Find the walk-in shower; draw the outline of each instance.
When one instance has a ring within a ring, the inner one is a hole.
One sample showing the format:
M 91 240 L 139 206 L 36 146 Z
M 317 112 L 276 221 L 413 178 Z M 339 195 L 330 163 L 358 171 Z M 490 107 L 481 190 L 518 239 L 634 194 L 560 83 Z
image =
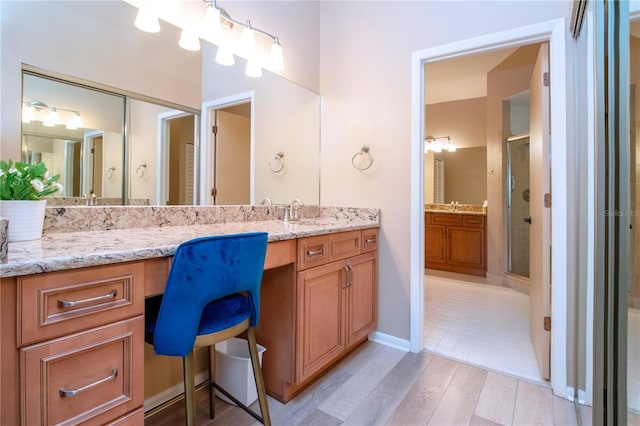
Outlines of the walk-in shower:
M 530 173 L 529 134 L 510 136 L 507 140 L 507 164 L 508 228 L 507 244 L 508 248 L 508 272 L 529 278 L 529 225 L 531 221 L 529 209 L 529 187 Z

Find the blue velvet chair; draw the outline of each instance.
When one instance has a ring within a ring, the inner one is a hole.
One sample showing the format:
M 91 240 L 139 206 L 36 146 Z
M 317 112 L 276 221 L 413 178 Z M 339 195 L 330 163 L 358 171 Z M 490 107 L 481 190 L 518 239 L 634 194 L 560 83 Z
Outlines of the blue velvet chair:
M 156 354 L 183 357 L 187 426 L 195 425 L 195 384 L 193 360 L 193 348 L 209 347 L 210 405 L 210 417 L 214 418 L 214 388 L 219 390 L 251 415 L 266 425 L 271 424 L 266 395 L 253 327 L 258 323 L 260 311 L 260 288 L 267 245 L 267 233 L 246 233 L 198 238 L 183 243 L 177 248 L 168 277 L 164 295 L 147 299 L 145 317 L 145 340 L 152 345 Z M 215 383 L 215 344 L 246 331 L 250 354 L 262 417 L 243 404 Z

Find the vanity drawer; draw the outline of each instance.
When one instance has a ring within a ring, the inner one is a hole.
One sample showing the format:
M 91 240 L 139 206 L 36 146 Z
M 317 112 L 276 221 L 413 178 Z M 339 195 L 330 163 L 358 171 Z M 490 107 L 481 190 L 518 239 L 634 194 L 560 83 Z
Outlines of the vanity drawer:
M 362 231 L 362 253 L 370 252 L 378 250 L 378 229 L 366 229 Z
M 22 348 L 20 352 L 22 381 L 31 385 L 21 387 L 23 425 L 73 424 L 106 424 L 142 407 L 144 398 L 143 384 L 144 360 L 144 320 L 142 316 L 55 340 Z
M 362 233 L 360 230 L 355 231 L 343 232 L 329 235 L 329 246 L 330 244 L 329 261 L 331 262 L 348 258 L 349 257 L 355 256 L 361 253 Z
M 19 347 L 80 331 L 139 315 L 144 312 L 144 262 L 133 262 L 121 264 L 100 266 L 60 272 L 46 273 L 21 277 L 17 278 L 17 346 Z
M 431 215 L 431 223 L 435 225 L 460 226 L 461 224 L 461 215 L 457 214 L 447 214 L 435 213 Z
M 466 227 L 471 227 L 484 228 L 485 224 L 485 216 L 463 215 L 462 218 L 462 225 Z
M 317 236 L 302 238 L 298 239 L 298 255 L 297 270 L 303 270 L 312 267 L 319 266 L 327 263 L 329 259 L 329 238 L 326 234 L 325 235 Z
M 427 212 L 426 211 L 424 215 L 425 221 L 425 225 L 431 224 L 432 218 L 432 213 Z

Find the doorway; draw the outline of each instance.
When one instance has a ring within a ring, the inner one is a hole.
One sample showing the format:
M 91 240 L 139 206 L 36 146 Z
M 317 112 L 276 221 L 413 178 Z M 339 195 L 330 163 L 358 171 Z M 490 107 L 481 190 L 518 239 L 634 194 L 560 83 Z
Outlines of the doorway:
M 201 185 L 201 199 L 209 204 L 224 205 L 235 205 L 254 204 L 255 171 L 254 146 L 254 92 L 251 91 L 203 103 L 202 109 L 205 113 L 205 119 L 202 124 L 202 134 L 206 136 L 202 149 L 202 180 L 205 184 Z
M 529 225 L 531 213 L 535 218 L 536 232 L 543 236 L 546 222 L 543 211 L 529 212 L 529 137 L 500 137 L 530 130 L 530 123 L 538 127 L 534 146 L 544 147 L 542 113 L 529 107 L 529 92 L 545 92 L 538 75 L 547 59 L 547 43 L 535 43 L 480 54 L 472 54 L 425 65 L 425 134 L 428 138 L 446 135 L 456 147 L 455 152 L 449 152 L 445 177 L 444 200 L 482 211 L 483 200 L 488 200 L 489 208 L 484 210 L 484 220 L 489 225 L 482 231 L 483 239 L 492 240 L 492 244 L 483 243 L 487 278 L 480 280 L 462 274 L 449 277 L 448 285 L 443 285 L 441 275 L 426 269 L 425 280 L 425 348 L 439 354 L 539 382 L 548 378 L 548 357 L 542 357 L 539 371 L 536 365 L 536 353 L 548 353 L 549 335 L 538 335 L 537 328 L 542 328 L 543 318 L 539 320 L 540 327 L 530 327 L 530 322 L 537 325 L 537 316 L 549 310 L 536 307 L 544 303 L 543 291 L 536 289 L 550 283 L 543 278 L 544 264 L 539 262 L 535 282 L 522 279 L 516 289 L 510 287 L 513 262 L 519 262 L 521 276 L 529 276 Z M 425 256 L 442 243 L 442 235 L 434 235 L 432 225 L 425 225 Z M 534 175 L 540 181 L 549 174 L 548 164 L 536 157 Z M 543 199 L 544 185 L 533 185 L 534 198 Z M 543 239 L 539 237 L 531 249 L 536 255 L 542 251 Z M 519 201 L 510 196 L 517 182 L 521 187 Z M 436 268 L 462 273 L 454 264 L 449 267 L 444 264 Z M 481 160 L 479 173 L 470 174 L 477 160 Z M 426 175 L 430 170 L 425 157 L 425 182 L 435 180 Z M 521 252 L 512 257 L 501 255 L 516 248 Z M 519 222 L 514 224 L 511 205 L 515 206 Z M 543 157 L 544 149 L 534 149 L 532 155 Z M 477 150 L 468 160 L 462 155 L 468 150 Z M 447 306 L 452 314 L 441 313 L 440 306 Z M 458 219 L 470 219 L 463 213 L 457 213 Z M 463 185 L 452 185 L 460 179 Z M 453 86 L 464 91 L 448 89 Z M 528 312 L 537 315 L 530 319 Z
M 159 129 L 159 163 L 162 167 L 158 167 L 158 204 L 163 205 L 192 205 L 197 204 L 197 181 L 196 142 L 198 126 L 195 114 L 174 110 L 158 115 Z
M 423 114 L 424 102 L 424 81 L 422 77 L 422 68 L 426 64 L 446 59 L 546 41 L 550 41 L 550 75 L 565 75 L 566 64 L 565 51 L 565 24 L 563 20 L 556 20 L 441 46 L 413 53 L 412 137 L 414 141 L 412 151 L 411 272 L 411 303 L 412 307 L 411 324 L 411 351 L 421 351 L 424 335 L 423 313 L 424 309 L 424 249 L 422 240 L 424 231 L 424 161 L 423 146 L 425 118 Z M 556 393 L 564 395 L 567 391 L 566 368 L 565 364 L 567 351 L 566 309 L 567 243 L 566 235 L 556 232 L 550 236 L 554 248 L 552 260 L 554 266 L 552 276 L 554 284 L 551 308 L 556 326 L 552 335 L 551 372 L 550 382 Z M 567 222 L 567 204 L 566 200 L 567 176 L 566 157 L 567 153 L 566 88 L 560 77 L 557 83 L 550 87 L 551 119 L 554 123 L 554 140 L 557 144 L 550 165 L 553 176 L 554 209 L 551 215 L 555 229 L 565 229 Z

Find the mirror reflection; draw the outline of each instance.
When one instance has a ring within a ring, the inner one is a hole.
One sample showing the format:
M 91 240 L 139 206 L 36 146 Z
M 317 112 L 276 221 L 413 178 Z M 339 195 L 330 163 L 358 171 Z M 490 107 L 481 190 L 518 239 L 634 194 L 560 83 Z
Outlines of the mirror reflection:
M 48 199 L 49 205 L 110 205 L 131 204 L 138 205 L 193 204 L 197 202 L 196 179 L 196 147 L 199 123 L 197 114 L 66 82 L 27 72 L 23 72 L 22 160 L 28 162 L 44 161 L 52 174 L 60 174 L 60 181 L 64 187 L 64 192 Z M 131 147 L 130 154 L 126 160 L 127 146 Z
M 96 203 L 98 199 L 107 204 L 122 204 L 124 187 L 124 135 L 125 97 L 64 83 L 25 72 L 23 76 L 22 137 L 22 162 L 45 162 L 51 174 L 59 174 L 65 191 L 61 194 L 54 194 L 55 204 L 91 202 Z

